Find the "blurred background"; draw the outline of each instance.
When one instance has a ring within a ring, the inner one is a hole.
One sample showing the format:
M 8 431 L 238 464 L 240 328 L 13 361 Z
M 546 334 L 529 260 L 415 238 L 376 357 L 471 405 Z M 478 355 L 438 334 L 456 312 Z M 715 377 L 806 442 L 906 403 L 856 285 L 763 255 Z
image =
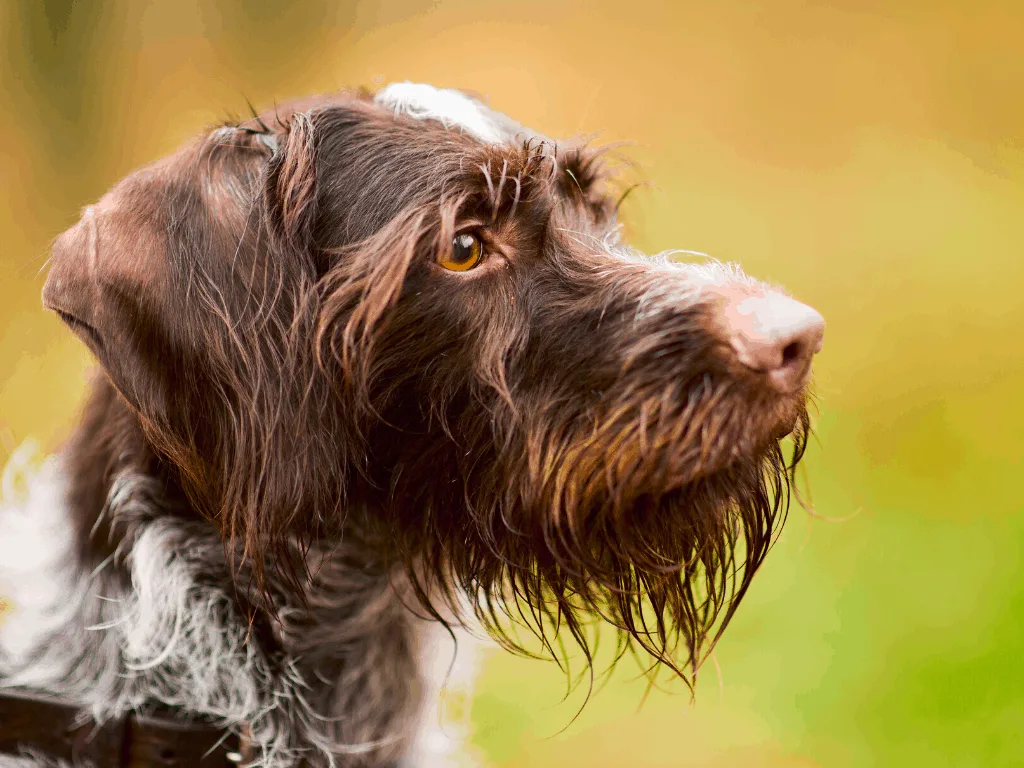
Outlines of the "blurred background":
M 1024 499 L 1020 457 L 1024 425 L 1024 3 L 950 0 L 807 0 L 664 2 L 446 0 L 140 1 L 2 0 L 0 11 L 0 432 L 4 454 L 29 437 L 56 448 L 76 414 L 90 362 L 83 348 L 40 308 L 38 299 L 49 242 L 122 175 L 172 150 L 204 126 L 296 95 L 408 79 L 478 91 L 493 106 L 550 135 L 597 134 L 600 142 L 632 141 L 625 151 L 652 185 L 631 195 L 624 211 L 633 243 L 649 252 L 674 247 L 702 250 L 785 286 L 824 313 L 829 327 L 817 368 L 818 416 L 806 473 L 816 516 L 795 508 L 783 536 L 697 686 L 695 701 L 680 684 L 644 696 L 645 682 L 625 663 L 574 721 L 581 693 L 563 699 L 564 678 L 553 664 L 489 655 L 469 711 L 474 751 L 493 768 L 709 766 L 1007 766 L 1024 764 Z

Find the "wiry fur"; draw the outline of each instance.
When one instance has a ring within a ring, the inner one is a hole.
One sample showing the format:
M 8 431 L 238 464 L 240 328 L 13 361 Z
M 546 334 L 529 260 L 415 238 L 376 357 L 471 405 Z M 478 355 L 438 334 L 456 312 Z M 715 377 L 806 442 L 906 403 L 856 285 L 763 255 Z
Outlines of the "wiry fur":
M 247 736 L 262 748 L 254 766 L 285 766 L 319 755 L 342 757 L 405 753 L 402 728 L 382 721 L 381 714 L 396 708 L 382 681 L 391 677 L 395 696 L 417 701 L 408 691 L 418 680 L 431 686 L 465 684 L 466 680 L 449 679 L 455 652 L 400 603 L 389 599 L 387 578 L 375 586 L 365 572 L 348 567 L 341 547 L 319 556 L 314 607 L 278 603 L 282 622 L 276 634 L 287 654 L 272 654 L 252 639 L 253 626 L 240 608 L 219 537 L 205 525 L 162 515 L 145 478 L 120 476 L 113 484 L 107 514 L 137 521 L 131 546 L 90 570 L 67 548 L 51 547 L 70 529 L 56 465 L 51 459 L 36 472 L 24 472 L 26 450 L 15 455 L 6 472 L 0 531 L 4 544 L 0 566 L 0 589 L 17 608 L 0 629 L 0 675 L 5 685 L 45 691 L 81 705 L 98 721 L 129 712 L 145 712 L 156 703 L 203 717 L 236 732 L 244 726 Z M 439 765 L 452 747 L 436 707 L 419 722 L 428 741 L 412 754 L 416 767 Z M 463 636 L 461 670 L 471 661 L 473 639 Z M 412 666 L 412 654 L 427 653 L 421 664 L 427 676 Z M 119 578 L 117 563 L 123 561 L 126 578 Z M 352 712 L 343 718 L 330 716 L 332 712 Z M 441 662 L 444 670 L 427 666 Z
M 784 519 L 793 468 L 807 439 L 806 391 L 780 395 L 734 359 L 719 321 L 720 288 L 756 294 L 765 288 L 733 268 L 645 258 L 619 243 L 614 190 L 598 150 L 544 139 L 490 113 L 496 137 L 454 129 L 441 112 L 408 108 L 407 100 L 344 95 L 309 100 L 213 133 L 122 182 L 58 241 L 44 298 L 92 348 L 103 367 L 79 431 L 65 453 L 67 576 L 72 595 L 24 657 L 0 642 L 0 680 L 65 695 L 101 717 L 158 702 L 252 733 L 263 765 L 407 765 L 426 766 L 423 697 L 438 686 L 424 679 L 426 638 L 473 621 L 511 650 L 528 651 L 530 633 L 552 654 L 569 638 L 591 659 L 594 620 L 606 620 L 618 633 L 620 654 L 635 651 L 644 663 L 691 679 L 733 614 Z M 476 232 L 489 254 L 478 268 L 456 275 L 438 265 L 457 233 Z M 779 440 L 792 432 L 794 453 L 787 461 Z

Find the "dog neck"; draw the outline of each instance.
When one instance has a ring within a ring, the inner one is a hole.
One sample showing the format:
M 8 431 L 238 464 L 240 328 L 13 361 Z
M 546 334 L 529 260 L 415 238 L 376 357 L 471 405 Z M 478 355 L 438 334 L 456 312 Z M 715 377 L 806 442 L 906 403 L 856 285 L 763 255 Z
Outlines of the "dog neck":
M 83 565 L 95 569 L 108 560 L 114 568 L 122 567 L 123 558 L 117 555 L 130 550 L 141 526 L 157 517 L 171 516 L 185 520 L 198 518 L 186 501 L 179 485 L 148 443 L 136 416 L 104 376 L 94 382 L 81 420 L 61 456 L 63 482 L 66 487 L 66 508 L 77 554 Z M 143 500 L 136 497 L 144 490 L 147 497 Z
M 48 459 L 35 468 L 19 453 L 5 474 L 5 498 L 0 507 L 0 592 L 11 607 L 0 622 L 0 687 L 18 686 L 52 694 L 84 707 L 97 721 L 160 705 L 207 719 L 229 730 L 250 731 L 268 766 L 290 765 L 299 754 L 346 756 L 341 765 L 430 764 L 454 747 L 450 728 L 440 731 L 435 696 L 450 673 L 453 649 L 443 628 L 417 618 L 401 576 L 370 560 L 356 540 L 310 553 L 313 575 L 306 593 L 298 596 L 279 583 L 270 606 L 263 596 L 246 591 L 246 572 L 229 563 L 218 529 L 189 506 L 174 475 L 147 444 L 141 425 L 109 385 L 101 381 L 93 390 L 83 419 L 62 457 Z

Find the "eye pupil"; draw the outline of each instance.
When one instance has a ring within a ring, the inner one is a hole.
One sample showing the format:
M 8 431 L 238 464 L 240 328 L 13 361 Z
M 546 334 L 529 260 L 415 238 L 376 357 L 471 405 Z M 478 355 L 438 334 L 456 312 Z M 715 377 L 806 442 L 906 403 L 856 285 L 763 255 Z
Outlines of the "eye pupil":
M 467 234 L 463 234 L 456 237 L 453 244 L 453 249 L 452 260 L 458 262 L 466 261 L 473 258 L 476 244 L 476 239 L 471 235 Z
M 438 261 L 441 266 L 451 271 L 467 271 L 479 264 L 483 256 L 483 247 L 479 237 L 471 233 L 464 233 L 456 235 L 453 239 L 450 252 Z

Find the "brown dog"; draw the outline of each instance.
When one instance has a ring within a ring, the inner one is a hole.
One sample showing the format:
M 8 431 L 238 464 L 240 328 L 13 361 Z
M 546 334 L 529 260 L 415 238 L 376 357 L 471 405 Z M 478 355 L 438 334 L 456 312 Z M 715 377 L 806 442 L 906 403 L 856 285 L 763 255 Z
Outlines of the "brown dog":
M 43 298 L 89 346 L 103 366 L 81 425 L 59 462 L 44 469 L 27 498 L 0 511 L 0 531 L 21 542 L 46 523 L 55 532 L 42 553 L 21 543 L 17 567 L 0 564 L 0 589 L 16 606 L 0 633 L 0 680 L 57 695 L 103 720 L 160 705 L 246 735 L 253 765 L 426 766 L 452 752 L 428 717 L 430 627 L 456 628 L 471 620 L 511 649 L 521 649 L 524 628 L 554 652 L 555 632 L 576 641 L 590 660 L 592 618 L 612 623 L 623 645 L 686 677 L 702 661 L 737 607 L 784 517 L 793 468 L 805 445 L 810 361 L 822 344 L 823 323 L 818 313 L 729 267 L 644 257 L 619 242 L 614 191 L 597 150 L 543 138 L 460 93 L 405 83 L 378 92 L 313 99 L 204 134 L 178 153 L 124 179 L 57 241 Z M 19 612 L 30 581 L 45 593 Z M 779 441 L 789 434 L 796 451 L 787 462 Z

